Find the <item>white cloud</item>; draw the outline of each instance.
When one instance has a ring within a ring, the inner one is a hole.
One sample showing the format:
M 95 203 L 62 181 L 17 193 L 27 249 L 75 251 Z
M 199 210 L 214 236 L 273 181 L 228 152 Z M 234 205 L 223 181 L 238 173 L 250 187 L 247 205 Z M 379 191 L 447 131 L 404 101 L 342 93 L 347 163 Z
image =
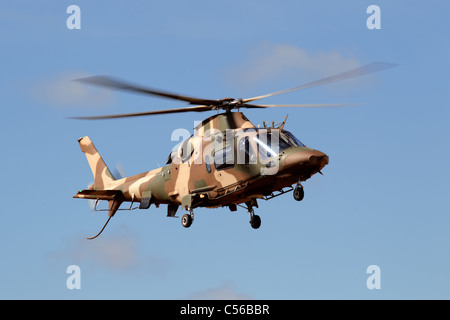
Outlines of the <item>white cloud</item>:
M 253 299 L 250 296 L 243 294 L 237 292 L 233 286 L 229 283 L 225 283 L 219 287 L 209 289 L 195 293 L 189 295 L 188 299 L 197 300 L 249 300 Z
M 54 252 L 49 255 L 52 260 L 67 260 L 67 264 L 87 265 L 91 268 L 100 270 L 111 270 L 125 274 L 136 275 L 140 275 L 146 273 L 157 275 L 165 274 L 168 270 L 170 266 L 169 261 L 155 253 L 144 251 L 139 245 L 140 241 L 134 232 L 126 227 L 122 226 L 121 230 L 110 230 L 110 234 L 103 234 L 93 240 L 88 240 L 84 238 L 73 238 L 67 241 L 64 248 L 58 252 Z
M 41 80 L 40 80 L 32 86 L 32 93 L 39 99 L 54 106 L 61 107 L 65 107 L 69 106 L 74 107 L 94 107 L 98 106 L 111 105 L 114 100 L 114 95 L 112 91 L 85 85 L 73 80 L 89 76 L 89 74 L 82 72 L 63 72 L 63 73 Z
M 264 43 L 250 49 L 245 59 L 239 64 L 228 69 L 227 74 L 227 80 L 235 85 L 249 89 L 252 87 L 271 80 L 275 81 L 286 78 L 293 81 L 292 85 L 295 85 L 316 80 L 358 67 L 360 64 L 353 56 L 346 56 L 336 51 L 320 52 L 312 52 L 290 44 L 278 44 Z

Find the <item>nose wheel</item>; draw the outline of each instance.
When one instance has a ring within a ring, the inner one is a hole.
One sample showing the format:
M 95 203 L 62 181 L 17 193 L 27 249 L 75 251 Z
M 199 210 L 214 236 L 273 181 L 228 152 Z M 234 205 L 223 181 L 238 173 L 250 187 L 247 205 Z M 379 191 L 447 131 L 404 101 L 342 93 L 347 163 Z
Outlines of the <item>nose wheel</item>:
M 300 201 L 303 200 L 304 196 L 304 190 L 303 188 L 299 183 L 295 188 L 293 192 L 293 196 L 296 201 Z
M 191 209 L 189 214 L 184 214 L 182 217 L 181 222 L 183 227 L 188 228 L 190 227 L 193 221 L 194 217 L 194 213 L 192 209 Z

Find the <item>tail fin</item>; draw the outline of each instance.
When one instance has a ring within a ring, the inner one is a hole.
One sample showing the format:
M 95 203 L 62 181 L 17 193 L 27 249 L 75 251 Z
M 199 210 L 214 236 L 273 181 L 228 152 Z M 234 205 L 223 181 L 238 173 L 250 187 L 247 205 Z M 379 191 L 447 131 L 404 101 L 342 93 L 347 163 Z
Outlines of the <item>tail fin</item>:
M 115 180 L 114 176 L 111 173 L 107 166 L 103 160 L 92 142 L 88 136 L 86 136 L 79 139 L 78 140 L 81 150 L 86 156 L 94 176 L 94 189 L 104 189 L 111 182 Z

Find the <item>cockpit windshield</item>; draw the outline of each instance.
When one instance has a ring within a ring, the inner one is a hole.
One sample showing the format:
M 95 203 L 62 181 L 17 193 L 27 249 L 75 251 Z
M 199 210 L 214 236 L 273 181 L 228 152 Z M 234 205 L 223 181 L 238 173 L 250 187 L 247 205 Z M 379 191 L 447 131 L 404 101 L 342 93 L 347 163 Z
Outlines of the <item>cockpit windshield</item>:
M 290 132 L 286 130 L 282 130 L 282 135 L 286 137 L 291 145 L 303 147 L 307 147 L 299 140 Z
M 275 157 L 279 153 L 288 148 L 292 146 L 287 138 L 282 135 L 280 135 L 278 131 L 271 132 L 267 131 L 265 132 L 261 132 L 257 134 L 254 138 L 254 140 L 257 144 L 260 157 L 264 160 L 268 158 Z

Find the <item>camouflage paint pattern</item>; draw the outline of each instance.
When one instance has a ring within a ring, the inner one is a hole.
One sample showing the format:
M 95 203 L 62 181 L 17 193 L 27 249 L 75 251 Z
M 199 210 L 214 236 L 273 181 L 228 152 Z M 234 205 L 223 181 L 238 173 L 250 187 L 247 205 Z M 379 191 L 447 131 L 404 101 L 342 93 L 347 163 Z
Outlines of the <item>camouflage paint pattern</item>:
M 307 179 L 322 169 L 328 162 L 328 156 L 319 151 L 302 146 L 292 145 L 264 162 L 260 156 L 254 137 L 261 132 L 240 112 L 228 112 L 211 116 L 195 127 L 195 134 L 185 143 L 181 143 L 177 151 L 173 153 L 165 166 L 116 181 L 88 136 L 78 139 L 82 151 L 86 156 L 94 176 L 94 184 L 90 189 L 79 191 L 73 198 L 109 200 L 110 216 L 114 214 L 122 202 L 141 202 L 141 206 L 147 199 L 150 204 L 168 204 L 182 207 L 187 210 L 197 207 L 211 207 L 229 206 L 255 200 Z M 213 157 L 226 146 L 232 149 L 233 161 L 223 169 L 217 169 Z M 245 161 L 237 161 L 239 140 L 248 136 L 249 145 L 254 155 Z M 280 132 L 280 128 L 270 128 L 272 132 Z

